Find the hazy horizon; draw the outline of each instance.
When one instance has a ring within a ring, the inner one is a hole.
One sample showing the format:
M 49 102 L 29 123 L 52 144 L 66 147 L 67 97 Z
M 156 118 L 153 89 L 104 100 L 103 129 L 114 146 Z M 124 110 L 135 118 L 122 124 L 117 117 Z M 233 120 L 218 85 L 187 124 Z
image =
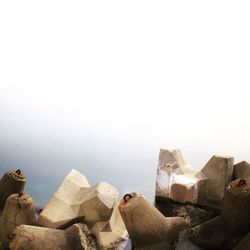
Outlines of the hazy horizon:
M 0 2 L 0 165 L 1 175 L 6 170 L 20 168 L 25 172 L 28 178 L 28 191 L 35 195 L 35 200 L 42 205 L 69 171 L 74 168 L 84 173 L 92 185 L 100 181 L 107 181 L 118 187 L 121 195 L 129 191 L 140 191 L 153 200 L 158 153 L 160 148 L 180 148 L 194 168 L 200 169 L 214 153 L 235 156 L 235 163 L 243 160 L 250 161 L 249 98 L 250 63 L 249 4 L 245 2 L 220 1 L 207 3 L 198 1 L 159 2 L 141 1 L 115 2 L 88 2 L 44 1 L 38 4 L 31 1 Z

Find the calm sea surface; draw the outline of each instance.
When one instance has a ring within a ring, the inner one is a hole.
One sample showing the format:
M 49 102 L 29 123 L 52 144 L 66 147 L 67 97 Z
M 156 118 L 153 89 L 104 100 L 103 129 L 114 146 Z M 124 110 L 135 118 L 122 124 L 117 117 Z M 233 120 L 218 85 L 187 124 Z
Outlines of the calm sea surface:
M 1 157 L 0 162 L 0 174 L 3 175 L 8 170 L 12 170 L 21 169 L 26 177 L 26 185 L 25 192 L 31 195 L 38 207 L 44 206 L 49 199 L 72 168 L 73 168 L 85 175 L 91 185 L 94 185 L 101 181 L 105 181 L 116 187 L 119 191 L 121 198 L 125 193 L 134 191 L 142 193 L 152 202 L 154 198 L 156 171 L 158 152 L 149 156 L 139 152 L 133 151 L 129 152 L 121 148 L 114 148 L 112 152 L 103 150 L 101 153 L 97 150 L 92 153 L 85 154 L 82 148 L 82 155 L 79 151 L 57 152 L 61 150 L 57 148 L 49 152 L 47 149 L 34 152 L 34 150 L 23 150 L 14 149 Z

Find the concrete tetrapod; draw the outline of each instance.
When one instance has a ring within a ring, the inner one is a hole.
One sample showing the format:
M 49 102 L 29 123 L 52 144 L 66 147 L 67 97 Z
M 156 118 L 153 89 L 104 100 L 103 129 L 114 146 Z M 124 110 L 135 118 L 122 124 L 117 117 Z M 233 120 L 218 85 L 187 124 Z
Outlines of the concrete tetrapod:
M 198 188 L 198 204 L 201 205 L 210 207 L 218 209 L 221 209 L 222 206 L 226 188 L 230 181 L 232 181 L 233 173 L 233 166 L 234 158 L 229 156 L 214 155 L 206 164 L 200 172 L 200 173 L 204 174 L 207 178 L 206 182 L 202 183 Z
M 92 229 L 93 234 L 94 233 L 99 244 L 100 248 L 107 249 L 113 249 L 120 243 L 124 240 L 127 239 L 127 232 L 122 218 L 118 209 L 118 206 L 116 206 L 113 212 L 109 221 L 105 221 L 97 222 Z
M 205 247 L 218 247 L 216 248 L 227 247 L 232 248 L 236 242 L 250 230 L 250 176 L 246 179 L 238 179 L 231 182 L 228 186 L 226 190 L 223 207 L 222 210 L 221 215 L 215 218 L 195 227 L 191 231 L 190 236 L 193 241 L 198 245 Z
M 185 229 L 187 224 L 183 218 L 179 217 L 171 217 L 167 218 L 162 215 L 154 206 L 141 195 L 136 193 L 135 193 L 125 195 L 123 200 L 119 203 L 119 210 L 131 239 L 133 247 L 136 249 L 174 249 L 174 244 L 177 240 L 180 232 Z
M 157 173 L 156 186 L 156 198 L 169 198 L 181 202 L 189 201 L 194 203 L 197 202 L 197 195 L 195 189 L 200 178 L 196 178 L 195 175 L 197 171 L 192 170 L 189 164 L 187 163 L 185 158 L 179 149 L 171 150 L 160 149 L 158 165 Z
M 101 182 L 96 185 L 90 188 L 85 190 L 81 203 L 80 210 L 80 215 L 84 216 L 84 218 L 85 222 L 89 225 L 93 225 L 95 223 L 99 221 L 109 221 L 115 206 L 116 206 L 117 203 L 119 194 L 117 189 L 108 183 L 104 182 Z
M 85 189 L 89 187 L 89 183 L 84 175 L 74 169 L 72 169 L 49 201 L 46 205 L 41 213 L 38 218 L 38 223 L 43 226 L 53 228 L 58 228 L 62 226 L 75 218 L 80 216 L 79 214 L 80 206 L 82 198 L 82 194 Z
M 225 189 L 228 183 L 231 181 L 233 172 L 233 158 L 231 157 L 215 155 L 210 159 L 201 171 L 193 170 L 186 161 L 180 150 L 176 149 L 172 150 L 161 149 L 160 151 L 157 171 L 156 188 L 156 201 L 171 199 L 178 202 L 187 202 L 207 206 L 213 208 L 220 209 L 223 201 Z
M 246 177 L 250 176 L 250 164 L 247 162 L 245 161 L 241 161 L 243 162 L 240 162 L 234 165 L 234 178 L 248 178 Z
M 9 171 L 4 174 L 0 181 L 0 211 L 4 209 L 5 203 L 9 195 L 10 195 L 14 193 L 23 193 L 23 192 L 25 185 L 26 180 L 24 175 L 22 174 L 20 170 L 16 170 L 18 171 Z
M 77 250 L 81 250 L 85 249 L 89 250 L 93 250 L 97 249 L 95 241 L 91 233 L 85 224 L 75 224 L 64 230 L 55 229 L 40 227 L 24 225 L 19 226 L 12 232 L 11 240 L 9 245 L 11 250 L 24 250 L 28 249 L 33 250 L 70 250 L 72 249 Z
M 5 250 L 5 248 L 7 248 L 10 236 L 10 235 L 14 229 L 18 226 L 22 224 L 34 225 L 36 223 L 35 214 L 35 207 L 32 199 L 29 195 L 25 194 L 21 195 L 17 194 L 13 194 L 8 197 L 8 198 L 5 205 L 4 211 L 3 211 L 1 224 L 0 231 L 2 244 Z
M 39 216 L 38 221 L 39 225 L 46 227 L 55 228 L 61 228 L 68 223 L 76 218 L 83 217 L 85 222 L 89 225 L 93 225 L 95 223 L 99 221 L 108 221 L 110 218 L 114 207 L 117 202 L 118 198 L 118 190 L 106 182 L 102 182 L 90 188 L 87 180 L 84 175 L 75 170 L 71 170 L 71 171 L 60 186 L 43 210 Z

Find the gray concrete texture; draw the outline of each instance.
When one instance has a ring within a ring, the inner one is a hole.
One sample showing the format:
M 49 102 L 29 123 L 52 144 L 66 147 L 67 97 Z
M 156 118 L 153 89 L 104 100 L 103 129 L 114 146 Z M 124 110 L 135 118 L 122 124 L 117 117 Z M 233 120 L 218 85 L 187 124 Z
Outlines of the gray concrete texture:
M 0 230 L 0 237 L 2 244 L 3 248 L 7 248 L 9 244 L 9 239 L 11 234 L 16 227 L 23 224 L 30 225 L 35 225 L 36 223 L 35 212 L 35 207 L 32 199 L 29 195 L 25 194 L 21 195 L 17 194 L 13 194 L 8 197 L 8 198 L 6 202 L 4 210 L 2 216 Z
M 105 221 L 109 220 L 113 211 L 115 204 L 117 203 L 119 194 L 117 189 L 106 182 L 102 182 L 92 187 L 90 187 L 86 177 L 77 171 L 72 169 L 63 182 L 47 204 L 41 213 L 38 219 L 38 223 L 42 226 L 53 228 L 58 228 L 65 224 L 76 217 L 83 216 L 85 221 L 90 224 L 93 224 L 99 221 Z
M 221 215 L 201 224 L 194 227 L 191 232 L 191 239 L 197 244 L 203 247 L 209 247 L 214 248 L 216 247 L 221 249 L 226 248 L 232 249 L 237 241 L 250 231 L 250 177 L 243 180 L 241 179 L 236 179 L 229 184 L 226 190 L 223 207 L 222 208 Z
M 18 171 L 7 171 L 2 177 L 0 181 L 0 210 L 3 210 L 5 205 L 6 199 L 7 201 L 8 196 L 14 193 L 23 193 L 26 181 L 26 179 L 24 175 L 22 174 L 20 170 L 16 170 Z
M 81 250 L 85 249 L 89 250 L 93 250 L 97 249 L 97 247 L 93 236 L 88 229 L 86 225 L 82 224 L 75 224 L 64 230 L 24 225 L 19 226 L 13 231 L 13 235 L 10 244 L 10 250 L 25 250 L 23 249 L 38 250 L 50 249 L 57 250 L 70 250 L 72 249 L 77 250 Z
M 220 209 L 222 205 L 226 186 L 232 180 L 233 172 L 233 157 L 226 156 L 214 155 L 200 171 L 194 170 L 187 162 L 180 150 L 172 150 L 160 149 L 159 160 L 157 171 L 156 188 L 156 197 L 167 198 L 180 202 L 188 202 L 218 209 Z
M 174 245 L 178 238 L 180 232 L 186 228 L 187 223 L 183 218 L 179 217 L 166 217 L 162 214 L 142 195 L 136 193 L 132 193 L 125 196 L 123 200 L 119 203 L 119 209 L 127 229 L 132 242 L 133 247 L 136 249 L 174 249 Z

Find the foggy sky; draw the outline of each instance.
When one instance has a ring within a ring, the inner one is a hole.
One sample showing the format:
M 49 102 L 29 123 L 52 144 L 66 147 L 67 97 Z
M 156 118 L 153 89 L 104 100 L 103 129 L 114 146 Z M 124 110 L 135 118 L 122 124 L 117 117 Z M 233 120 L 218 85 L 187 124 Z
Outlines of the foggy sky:
M 195 168 L 201 168 L 214 153 L 233 155 L 236 161 L 246 160 L 250 161 L 249 99 L 250 37 L 249 29 L 250 21 L 248 2 L 218 1 L 203 2 L 197 1 L 182 1 L 168 2 L 162 1 L 90 2 L 44 1 L 40 3 L 29 1 L 0 2 L 0 164 L 1 172 L 10 168 L 22 168 L 31 176 L 38 174 L 49 179 L 55 187 L 72 167 L 79 169 L 91 180 L 92 184 L 104 179 L 118 186 L 121 192 L 133 189 L 149 189 L 145 192 L 153 194 L 159 148 L 180 148 Z

